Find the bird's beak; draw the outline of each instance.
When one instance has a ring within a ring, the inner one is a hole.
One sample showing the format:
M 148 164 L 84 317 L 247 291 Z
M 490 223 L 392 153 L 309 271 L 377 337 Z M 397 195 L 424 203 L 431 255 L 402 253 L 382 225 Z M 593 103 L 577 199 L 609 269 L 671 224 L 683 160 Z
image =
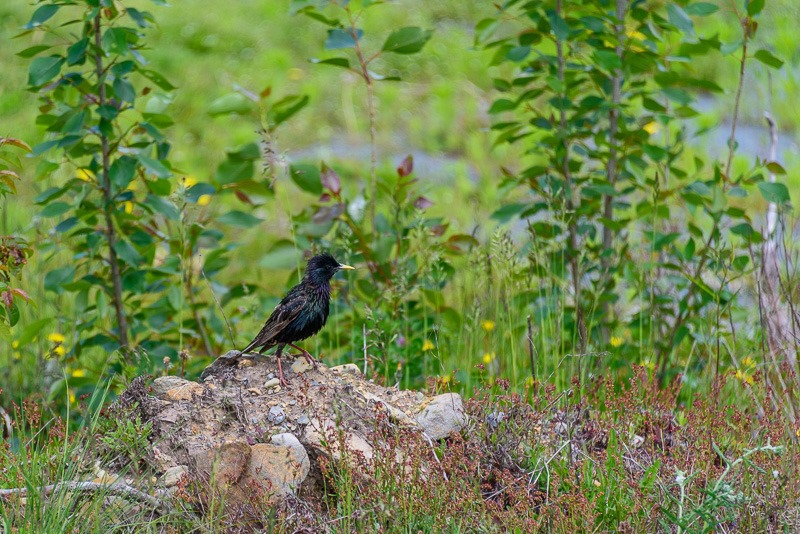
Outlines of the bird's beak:
M 340 264 L 338 268 L 341 270 L 355 270 L 355 267 L 349 266 L 351 265 Z

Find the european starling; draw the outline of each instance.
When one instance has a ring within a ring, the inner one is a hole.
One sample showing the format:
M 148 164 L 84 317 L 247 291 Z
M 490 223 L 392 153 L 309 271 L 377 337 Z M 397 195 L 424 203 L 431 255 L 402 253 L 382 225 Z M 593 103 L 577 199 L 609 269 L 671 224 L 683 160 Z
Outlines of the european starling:
M 292 288 L 276 307 L 257 336 L 242 352 L 246 353 L 260 347 L 258 353 L 262 354 L 273 346 L 277 346 L 276 354 L 280 384 L 287 385 L 282 372 L 281 359 L 283 348 L 288 345 L 300 351 L 307 360 L 316 367 L 316 362 L 309 352 L 293 344 L 314 335 L 322 329 L 328 319 L 331 291 L 330 280 L 340 270 L 353 270 L 352 266 L 340 264 L 328 252 L 312 257 L 308 262 L 304 277 L 300 283 Z

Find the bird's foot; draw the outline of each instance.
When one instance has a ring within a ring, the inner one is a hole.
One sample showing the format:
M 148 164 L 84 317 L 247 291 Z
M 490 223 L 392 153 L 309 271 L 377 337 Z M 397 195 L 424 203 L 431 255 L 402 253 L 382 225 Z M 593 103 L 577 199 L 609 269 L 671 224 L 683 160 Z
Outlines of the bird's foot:
M 310 353 L 306 351 L 302 351 L 302 354 L 305 358 L 308 363 L 312 365 L 314 369 L 318 369 L 318 362 Z
M 282 368 L 281 358 L 279 357 L 277 358 L 279 383 L 282 388 L 290 389 L 289 388 L 289 384 L 286 380 L 283 373 Z

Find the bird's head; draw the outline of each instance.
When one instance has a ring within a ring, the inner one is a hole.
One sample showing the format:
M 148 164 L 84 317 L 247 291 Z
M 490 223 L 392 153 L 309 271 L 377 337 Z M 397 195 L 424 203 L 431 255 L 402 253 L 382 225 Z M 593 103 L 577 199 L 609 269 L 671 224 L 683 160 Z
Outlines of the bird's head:
M 322 253 L 311 258 L 308 262 L 305 276 L 313 282 L 322 283 L 326 283 L 340 270 L 353 270 L 354 267 L 342 264 L 335 260 L 331 254 L 327 253 Z

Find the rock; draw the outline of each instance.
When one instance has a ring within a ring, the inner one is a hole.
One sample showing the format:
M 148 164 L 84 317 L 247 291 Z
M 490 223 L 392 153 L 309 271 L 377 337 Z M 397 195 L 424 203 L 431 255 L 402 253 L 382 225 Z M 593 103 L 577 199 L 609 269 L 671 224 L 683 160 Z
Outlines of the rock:
M 192 382 L 176 376 L 163 376 L 155 379 L 152 384 L 151 389 L 152 394 L 158 397 L 163 396 L 167 391 L 191 384 Z
M 163 487 L 168 488 L 176 486 L 184 476 L 188 476 L 189 471 L 187 467 L 183 465 L 172 467 L 166 470 L 159 480 L 159 484 Z
M 294 435 L 286 433 L 273 436 L 271 444 L 257 444 L 252 447 L 252 453 L 246 483 L 254 481 L 263 486 L 266 491 L 281 496 L 290 494 L 297 491 L 308 475 L 310 468 L 310 462 L 307 452 Z
M 319 451 L 330 456 L 337 461 L 342 458 L 342 452 L 338 435 L 339 429 L 336 428 L 336 424 L 331 420 L 326 418 L 322 420 L 316 419 L 310 421 L 310 425 L 305 427 L 304 441 Z M 359 453 L 366 461 L 371 461 L 374 455 L 373 447 L 362 437 L 349 431 L 345 431 L 344 438 L 345 454 Z
M 260 389 L 256 388 L 249 388 L 247 391 L 253 395 L 256 396 L 261 396 L 262 393 Z
M 363 395 L 364 399 L 369 403 L 377 404 L 383 407 L 386 411 L 391 419 L 397 423 L 408 426 L 417 426 L 417 423 L 412 420 L 404 413 L 376 395 L 369 392 L 364 392 Z
M 332 367 L 328 370 L 335 372 L 342 373 L 361 374 L 361 371 L 357 365 L 353 363 L 348 363 L 341 365 Z
M 278 378 L 272 378 L 265 382 L 263 388 L 268 389 L 272 388 L 276 386 L 279 386 L 280 382 Z
M 292 371 L 293 371 L 297 374 L 301 374 L 305 372 L 314 368 L 314 366 L 310 363 L 303 357 L 298 357 L 293 363 L 291 367 Z
M 199 449 L 194 455 L 195 466 L 199 474 L 205 478 L 212 481 L 221 486 L 235 484 L 241 477 L 245 469 L 249 464 L 252 450 L 245 440 L 233 440 L 225 442 L 219 449 Z
M 448 436 L 451 432 L 460 430 L 465 425 L 466 421 L 461 396 L 455 393 L 448 393 L 434 397 L 417 415 L 416 420 L 427 436 L 434 440 L 442 439 Z
M 274 406 L 270 408 L 267 417 L 269 421 L 275 424 L 280 424 L 286 419 L 286 415 L 282 407 L 278 406 Z
M 309 418 L 305 413 L 300 415 L 300 416 L 297 420 L 297 424 L 302 425 L 307 425 L 311 422 Z
M 164 393 L 164 398 L 173 401 L 187 401 L 192 400 L 194 396 L 202 395 L 203 391 L 203 387 L 201 384 L 194 382 L 189 382 L 174 388 L 170 389 Z

